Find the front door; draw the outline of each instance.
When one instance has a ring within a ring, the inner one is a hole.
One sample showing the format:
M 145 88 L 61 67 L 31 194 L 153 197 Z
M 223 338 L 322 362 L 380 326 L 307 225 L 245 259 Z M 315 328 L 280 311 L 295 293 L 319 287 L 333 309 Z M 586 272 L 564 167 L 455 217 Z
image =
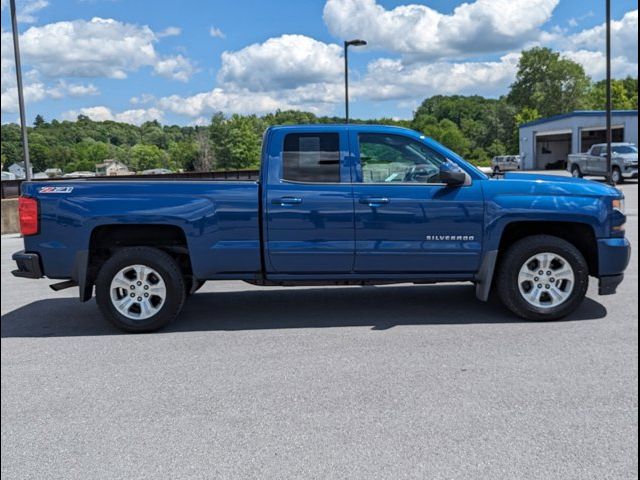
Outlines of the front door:
M 598 147 L 594 147 L 591 151 L 591 155 L 588 156 L 587 161 L 587 174 L 600 174 L 604 175 L 606 172 L 606 157 L 603 157 L 603 154 L 606 154 L 606 148 Z
M 477 271 L 480 265 L 483 230 L 483 196 L 480 181 L 459 187 L 447 187 L 439 181 L 439 165 L 449 160 L 442 154 L 429 147 L 423 140 L 399 134 L 352 132 L 351 139 L 357 150 L 356 182 L 354 188 L 356 254 L 355 261 L 355 272 L 400 274 L 409 272 L 420 273 L 463 273 Z
M 265 243 L 267 269 L 269 273 L 282 274 L 339 274 L 352 272 L 354 258 L 353 201 L 348 150 L 348 137 L 345 131 L 296 132 L 288 133 L 286 129 L 277 131 L 270 141 L 275 150 L 281 154 L 281 162 L 271 162 L 281 168 L 270 169 L 264 205 L 267 225 Z

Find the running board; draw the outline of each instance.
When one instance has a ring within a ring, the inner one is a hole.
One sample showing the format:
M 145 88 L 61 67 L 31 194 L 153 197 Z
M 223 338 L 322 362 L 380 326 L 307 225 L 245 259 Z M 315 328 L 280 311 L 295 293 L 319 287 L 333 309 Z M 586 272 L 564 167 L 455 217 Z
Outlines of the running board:
M 51 289 L 57 292 L 58 291 L 69 288 L 78 286 L 78 285 L 75 281 L 71 280 L 66 280 L 68 281 L 64 281 L 57 283 L 49 285 Z

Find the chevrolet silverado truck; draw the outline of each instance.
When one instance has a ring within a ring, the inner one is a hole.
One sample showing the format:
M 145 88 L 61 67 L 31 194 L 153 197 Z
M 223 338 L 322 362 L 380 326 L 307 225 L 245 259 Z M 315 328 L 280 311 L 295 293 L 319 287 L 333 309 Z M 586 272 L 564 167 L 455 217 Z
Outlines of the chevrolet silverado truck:
M 89 301 L 94 294 L 103 316 L 125 332 L 154 331 L 177 317 L 187 297 L 208 280 L 240 280 L 261 286 L 356 285 L 404 283 L 473 282 L 478 300 L 486 301 L 493 290 L 512 313 L 530 320 L 555 320 L 572 313 L 584 299 L 590 276 L 598 278 L 600 295 L 614 294 L 630 258 L 630 246 L 625 237 L 624 197 L 620 191 L 604 184 L 575 178 L 515 173 L 493 180 L 442 145 L 411 130 L 396 127 L 367 125 L 275 126 L 264 133 L 260 181 L 159 180 L 155 181 L 85 179 L 72 181 L 40 181 L 23 183 L 18 207 L 25 249 L 14 254 L 18 277 L 59 279 L 51 288 L 78 287 L 80 301 Z
M 572 154 L 568 155 L 567 169 L 575 178 L 580 178 L 584 175 L 607 177 L 607 144 L 594 144 L 586 153 L 580 154 Z M 635 145 L 628 143 L 612 143 L 611 174 L 611 180 L 616 184 L 622 183 L 625 179 L 638 178 L 638 151 Z

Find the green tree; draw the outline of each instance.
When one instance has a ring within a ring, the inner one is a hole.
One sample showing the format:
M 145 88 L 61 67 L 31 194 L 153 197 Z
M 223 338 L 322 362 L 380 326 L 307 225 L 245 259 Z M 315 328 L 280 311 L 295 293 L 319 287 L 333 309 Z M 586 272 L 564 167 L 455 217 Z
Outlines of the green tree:
M 469 151 L 470 145 L 470 141 L 465 137 L 456 124 L 452 121 L 447 119 L 443 119 L 439 121 L 432 115 L 423 115 L 414 119 L 411 126 L 416 130 L 420 131 L 429 137 L 441 143 L 452 150 L 464 156 Z
M 548 116 L 580 109 L 586 105 L 586 96 L 590 82 L 581 65 L 564 57 L 548 48 L 535 47 L 529 50 L 523 51 L 520 58 L 515 82 L 511 85 L 507 100 L 519 110 L 526 108 L 535 109 L 543 116 Z
M 505 155 L 507 154 L 507 150 L 504 144 L 500 140 L 496 139 L 489 146 L 486 150 L 488 157 L 491 157 Z
M 140 171 L 149 169 L 160 168 L 168 168 L 168 154 L 155 145 L 137 144 L 132 147 L 130 151 L 131 166 L 136 170 Z
M 43 126 L 47 124 L 42 115 L 39 114 L 37 114 L 34 120 L 34 127 L 38 128 Z
M 637 79 L 628 78 L 621 80 L 613 79 L 611 83 L 611 92 L 612 108 L 626 110 L 638 109 Z M 591 85 L 587 97 L 587 108 L 601 110 L 606 109 L 606 80 L 602 80 Z
M 262 134 L 265 126 L 263 121 L 254 115 L 244 116 L 235 114 L 226 120 L 220 113 L 213 116 L 210 129 L 214 155 L 219 166 L 225 169 L 232 169 L 258 167 L 260 162 L 260 158 Z
M 195 141 L 189 140 L 185 140 L 178 142 L 173 142 L 169 145 L 168 152 L 169 155 L 171 168 L 175 170 L 187 170 L 185 171 L 193 170 L 198 158 L 198 147 Z

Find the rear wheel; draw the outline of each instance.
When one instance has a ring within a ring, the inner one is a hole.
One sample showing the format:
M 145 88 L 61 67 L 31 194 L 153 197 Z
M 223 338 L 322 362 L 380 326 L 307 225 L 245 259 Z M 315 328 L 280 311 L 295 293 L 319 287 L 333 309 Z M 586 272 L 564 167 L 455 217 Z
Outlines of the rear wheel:
M 582 176 L 583 176 L 579 166 L 577 165 L 573 165 L 571 169 L 571 173 L 574 178 L 582 178 Z
M 109 258 L 101 267 L 96 282 L 96 300 L 104 317 L 120 329 L 129 332 L 149 332 L 162 328 L 176 317 L 184 304 L 185 296 L 185 287 L 183 277 L 178 265 L 170 255 L 159 249 L 147 247 L 129 247 L 119 251 Z
M 547 235 L 537 235 L 520 240 L 511 246 L 501 260 L 498 272 L 497 283 L 498 295 L 506 307 L 518 316 L 531 320 L 542 321 L 559 319 L 573 312 L 584 299 L 588 285 L 588 267 L 584 258 L 578 249 L 570 243 L 560 238 Z

